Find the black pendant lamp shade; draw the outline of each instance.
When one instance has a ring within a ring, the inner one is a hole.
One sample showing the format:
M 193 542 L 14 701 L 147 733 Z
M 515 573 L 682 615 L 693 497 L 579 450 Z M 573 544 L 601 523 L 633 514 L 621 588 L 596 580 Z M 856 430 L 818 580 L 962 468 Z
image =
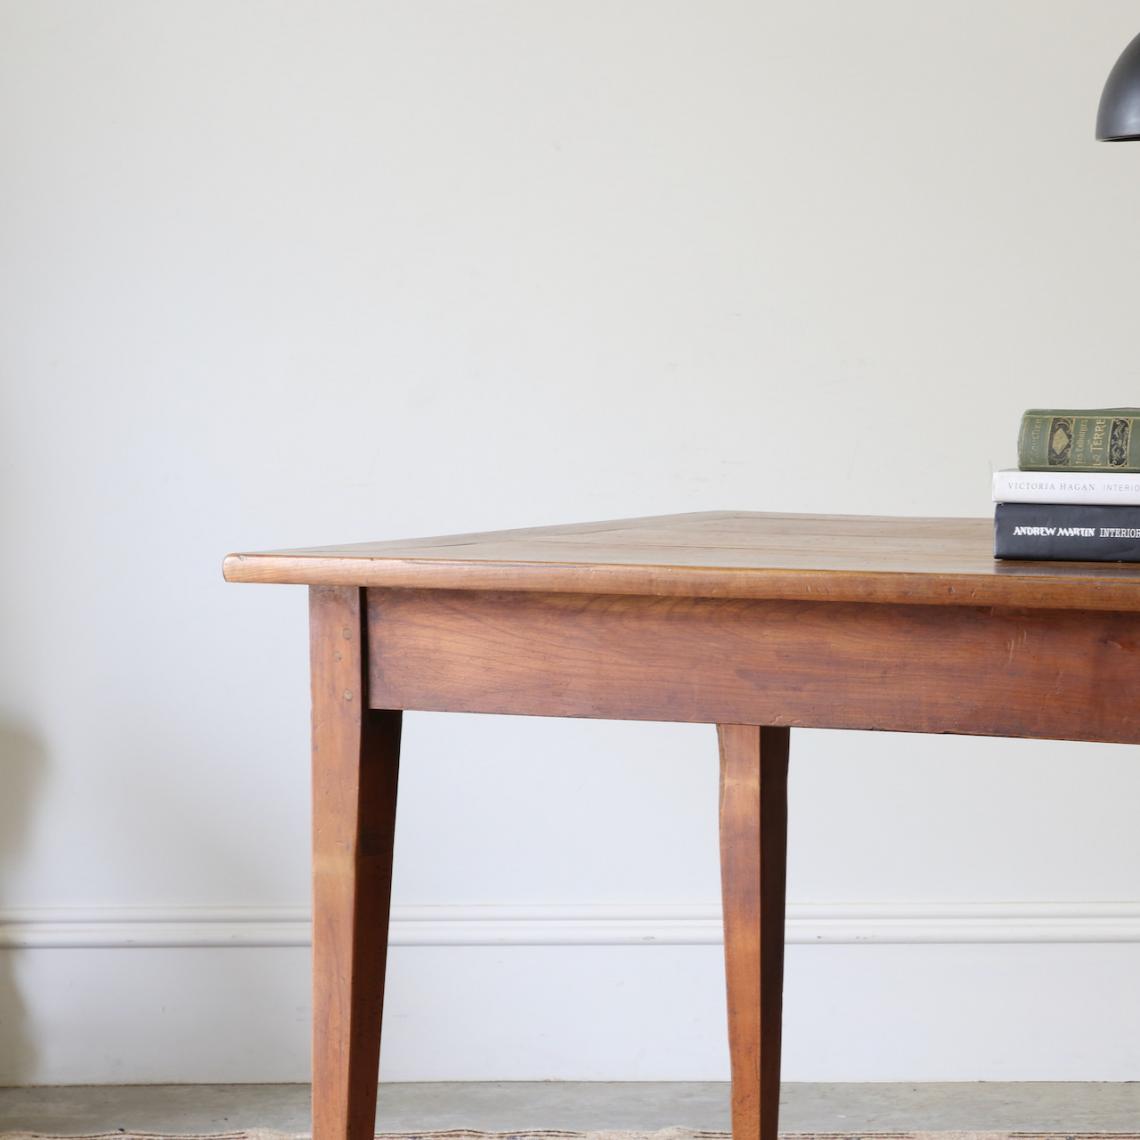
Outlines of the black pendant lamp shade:
M 1096 127 L 1096 139 L 1104 141 L 1140 140 L 1140 35 L 1137 35 L 1126 48 L 1117 61 L 1106 82 L 1099 105 Z

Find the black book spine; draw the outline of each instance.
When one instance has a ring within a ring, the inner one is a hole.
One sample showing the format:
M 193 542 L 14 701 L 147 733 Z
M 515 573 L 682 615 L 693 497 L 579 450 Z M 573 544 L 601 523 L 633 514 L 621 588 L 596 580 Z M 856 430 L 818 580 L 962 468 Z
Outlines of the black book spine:
M 998 503 L 995 510 L 995 557 L 1003 559 L 1140 562 L 1140 506 L 1121 506 L 1074 504 L 1070 505 Z

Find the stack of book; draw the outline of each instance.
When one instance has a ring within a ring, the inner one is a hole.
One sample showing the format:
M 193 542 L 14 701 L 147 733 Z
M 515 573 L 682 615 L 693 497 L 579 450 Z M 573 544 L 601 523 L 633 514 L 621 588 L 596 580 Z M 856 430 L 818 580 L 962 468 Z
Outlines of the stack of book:
M 1028 410 L 1022 419 L 1018 442 L 1019 468 L 994 472 L 993 497 L 995 504 L 995 558 L 1014 559 L 1140 562 L 1140 408 L 1115 408 L 1086 410 Z

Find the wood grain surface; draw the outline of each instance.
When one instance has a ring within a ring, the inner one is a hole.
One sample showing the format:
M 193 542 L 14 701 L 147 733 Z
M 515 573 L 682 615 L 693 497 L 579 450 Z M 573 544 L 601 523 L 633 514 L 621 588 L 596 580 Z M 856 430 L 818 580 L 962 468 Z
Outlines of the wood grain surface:
M 719 725 L 720 769 L 720 837 L 727 1003 L 732 1089 L 732 1140 L 777 1140 L 779 1110 L 786 876 L 789 729 L 738 725 Z
M 992 519 L 897 518 L 709 512 L 432 538 L 229 555 L 223 571 L 229 581 L 366 586 L 557 592 L 655 596 L 880 602 L 900 604 L 989 605 L 1140 611 L 1140 566 L 1127 564 L 995 562 L 992 556 Z
M 312 707 L 313 876 L 313 1140 L 372 1140 L 374 1133 L 389 914 L 401 719 L 400 712 L 370 710 L 367 705 L 367 653 L 361 591 L 345 587 L 317 587 L 310 591 Z
M 369 590 L 366 595 L 371 642 L 370 701 L 377 707 L 561 716 L 932 732 L 1140 743 L 1140 614 L 842 603 L 774 602 L 428 590 Z

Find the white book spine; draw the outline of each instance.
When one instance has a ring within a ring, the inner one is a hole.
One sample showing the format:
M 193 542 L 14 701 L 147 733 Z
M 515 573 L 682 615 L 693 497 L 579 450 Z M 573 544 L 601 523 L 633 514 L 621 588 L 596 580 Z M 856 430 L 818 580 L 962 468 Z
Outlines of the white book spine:
M 1140 474 L 1115 474 L 1104 472 L 1077 473 L 1020 471 L 1007 469 L 993 472 L 992 497 L 994 502 L 1064 504 L 1140 505 Z

